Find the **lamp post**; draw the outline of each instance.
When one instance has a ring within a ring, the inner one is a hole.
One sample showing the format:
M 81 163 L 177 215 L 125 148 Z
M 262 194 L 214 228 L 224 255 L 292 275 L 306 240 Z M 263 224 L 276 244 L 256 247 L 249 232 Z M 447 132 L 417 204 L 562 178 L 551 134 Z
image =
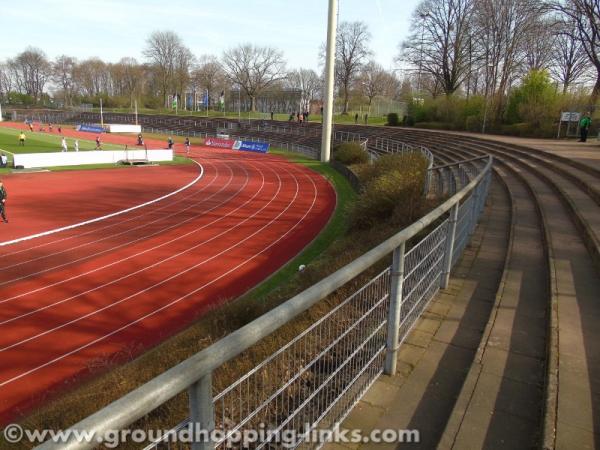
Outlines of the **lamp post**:
M 486 125 L 487 119 L 488 107 L 489 85 L 490 75 L 490 71 L 492 71 L 495 65 L 487 63 L 486 68 L 486 83 L 484 99 L 484 113 L 482 125 L 482 134 L 485 134 Z
M 329 0 L 327 41 L 326 52 L 325 79 L 325 101 L 323 113 L 323 118 L 321 150 L 321 162 L 329 162 L 330 159 L 333 111 L 334 72 L 335 66 L 335 52 L 337 24 L 337 16 L 338 0 Z
M 241 86 L 242 85 L 238 84 L 238 121 L 241 122 Z

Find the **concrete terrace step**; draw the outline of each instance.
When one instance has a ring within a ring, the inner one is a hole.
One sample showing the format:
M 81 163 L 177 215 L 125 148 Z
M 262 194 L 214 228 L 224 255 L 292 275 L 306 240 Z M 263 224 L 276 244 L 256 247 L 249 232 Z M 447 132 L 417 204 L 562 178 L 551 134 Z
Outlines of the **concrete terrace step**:
M 490 198 L 482 224 L 477 230 L 470 245 L 453 275 L 448 289 L 438 294 L 399 352 L 397 376 L 392 377 L 382 376 L 340 426 L 344 429 L 362 429 L 364 435 L 375 429 L 419 429 L 420 444 L 406 444 L 407 448 L 434 449 L 442 436 L 445 426 L 463 386 L 464 380 L 476 356 L 476 352 L 494 303 L 494 298 L 501 276 L 507 248 L 506 243 L 510 225 L 509 197 L 502 187 L 495 181 L 491 187 Z M 371 449 L 404 448 L 394 443 L 384 444 L 366 443 L 351 448 Z M 336 448 L 332 445 L 326 448 Z

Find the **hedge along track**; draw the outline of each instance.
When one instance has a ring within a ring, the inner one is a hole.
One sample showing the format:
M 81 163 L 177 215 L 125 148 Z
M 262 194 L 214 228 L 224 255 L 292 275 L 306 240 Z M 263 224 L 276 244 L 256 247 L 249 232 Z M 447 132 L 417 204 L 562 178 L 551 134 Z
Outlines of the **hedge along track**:
M 593 448 L 598 429 L 598 391 L 597 356 L 599 352 L 594 346 L 598 342 L 595 323 L 598 317 L 598 294 L 600 287 L 597 272 L 592 270 L 592 260 L 597 248 L 589 238 L 594 232 L 586 223 L 585 214 L 593 215 L 598 209 L 592 193 L 595 188 L 587 177 L 580 173 L 579 182 L 571 182 L 578 190 L 568 185 L 574 174 L 564 175 L 569 169 L 562 165 L 564 158 L 545 158 L 543 152 L 534 150 L 530 156 L 520 148 L 513 150 L 512 146 L 495 143 L 488 146 L 486 141 L 475 139 L 462 140 L 461 136 L 422 132 L 404 134 L 405 138 L 442 151 L 458 153 L 464 157 L 474 156 L 484 152 L 492 153 L 501 165 L 518 174 L 537 198 L 537 206 L 542 214 L 547 243 L 546 248 L 550 270 L 551 292 L 549 323 L 546 392 L 543 444 L 544 448 Z M 581 170 L 575 160 L 570 166 L 591 175 L 595 173 L 595 169 Z M 558 426 L 557 440 L 554 442 L 554 429 Z M 582 208 L 581 202 L 587 196 L 586 208 Z M 583 242 L 587 244 L 588 252 L 582 251 Z M 572 344 L 579 338 L 579 345 Z M 553 165 L 555 159 L 561 163 Z

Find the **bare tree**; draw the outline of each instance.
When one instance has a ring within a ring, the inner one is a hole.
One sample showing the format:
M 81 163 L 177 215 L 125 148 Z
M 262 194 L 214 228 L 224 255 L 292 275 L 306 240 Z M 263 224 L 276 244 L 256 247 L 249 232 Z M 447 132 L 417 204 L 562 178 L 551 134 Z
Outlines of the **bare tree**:
M 169 31 L 155 31 L 149 37 L 146 42 L 146 47 L 143 53 L 148 59 L 156 73 L 157 78 L 164 105 L 166 105 L 168 93 L 177 85 L 181 85 L 183 75 L 185 70 L 191 65 L 191 61 L 185 61 L 191 57 L 191 53 L 183 44 L 179 36 L 173 32 Z
M 74 67 L 74 80 L 81 93 L 88 96 L 97 96 L 103 93 L 107 93 L 106 88 L 106 72 L 108 71 L 108 67 L 106 63 L 98 58 L 91 58 L 81 62 Z
M 555 45 L 552 62 L 550 69 L 552 76 L 561 83 L 563 94 L 567 92 L 570 86 L 585 75 L 588 71 L 590 67 L 588 57 L 580 40 L 576 38 L 576 23 L 571 20 L 563 20 L 559 22 L 558 32 L 554 40 Z
M 382 96 L 386 95 L 392 97 L 394 96 L 398 83 L 395 77 L 384 69 L 383 67 L 374 61 L 369 61 L 362 69 L 357 80 L 358 89 L 368 98 L 368 104 L 371 105 L 373 99 L 377 96 Z
M 8 63 L 14 78 L 16 86 L 21 92 L 31 96 L 35 101 L 39 101 L 44 90 L 44 88 L 51 74 L 51 66 L 46 57 L 45 53 L 39 49 L 30 47 L 18 55 Z
M 509 87 L 514 80 L 521 66 L 525 64 L 524 42 L 536 29 L 539 17 L 544 13 L 544 4 L 536 0 L 478 0 L 475 7 L 474 22 L 476 41 L 477 60 L 479 65 L 479 70 L 484 79 L 485 95 L 492 98 L 491 119 L 496 122 L 501 116 L 505 105 L 505 96 Z
M 574 26 L 572 31 L 563 31 L 580 42 L 583 49 L 589 60 L 596 69 L 596 79 L 591 98 L 592 104 L 596 103 L 600 95 L 600 1 L 596 0 L 561 0 L 553 2 L 552 7 L 563 14 L 566 20 L 572 21 Z
M 72 106 L 73 102 L 72 102 L 75 89 L 75 69 L 77 62 L 75 58 L 65 55 L 61 55 L 52 63 L 52 81 L 58 85 L 61 89 L 65 106 Z
M 285 61 L 282 52 L 270 47 L 261 47 L 250 44 L 243 44 L 224 52 L 222 60 L 223 68 L 228 79 L 233 83 L 238 85 L 246 94 L 250 98 L 252 111 L 256 111 L 256 97 L 263 91 L 274 83 L 285 78 Z
M 6 97 L 9 92 L 13 89 L 13 85 L 11 73 L 9 67 L 6 63 L 0 63 L 0 97 Z
M 402 50 L 399 59 L 406 60 L 419 69 L 419 76 L 422 72 L 437 79 L 437 84 L 441 85 L 444 92 L 449 95 L 455 92 L 468 74 L 470 66 L 469 54 L 470 48 L 469 33 L 474 4 L 474 0 L 424 0 L 419 5 L 413 15 L 412 34 L 402 45 Z
M 192 83 L 196 90 L 208 93 L 208 98 L 209 104 L 213 93 L 218 92 L 225 89 L 225 75 L 220 63 L 216 57 L 212 55 L 205 55 L 201 57 L 199 62 L 195 69 L 192 70 L 191 77 Z
M 347 114 L 348 109 L 350 88 L 358 75 L 363 66 L 372 53 L 368 45 L 371 37 L 367 25 L 363 22 L 358 21 L 356 22 L 342 22 L 339 27 L 336 40 L 336 52 L 335 75 L 337 83 L 341 90 L 343 95 L 343 114 Z
M 291 88 L 301 90 L 301 108 L 304 112 L 309 110 L 310 102 L 318 97 L 322 88 L 322 81 L 318 74 L 313 69 L 298 69 L 287 74 L 287 85 Z
M 524 74 L 528 73 L 533 70 L 541 70 L 548 69 L 552 63 L 553 55 L 556 50 L 557 26 L 555 22 L 546 17 L 542 16 L 532 24 L 523 40 L 523 47 L 525 62 L 525 67 Z
M 139 64 L 135 58 L 127 57 L 123 58 L 117 63 L 111 65 L 110 72 L 112 80 L 112 86 L 115 94 L 129 98 L 130 107 L 133 107 L 135 99 L 141 95 L 144 82 L 144 68 Z

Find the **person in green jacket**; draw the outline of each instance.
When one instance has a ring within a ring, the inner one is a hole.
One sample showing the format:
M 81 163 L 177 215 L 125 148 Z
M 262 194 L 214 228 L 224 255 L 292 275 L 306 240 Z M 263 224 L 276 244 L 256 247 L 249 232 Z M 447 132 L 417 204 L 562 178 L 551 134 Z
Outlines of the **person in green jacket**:
M 591 125 L 591 119 L 590 114 L 591 113 L 587 112 L 580 121 L 579 125 L 580 127 L 580 138 L 579 142 L 586 142 L 590 125 Z

